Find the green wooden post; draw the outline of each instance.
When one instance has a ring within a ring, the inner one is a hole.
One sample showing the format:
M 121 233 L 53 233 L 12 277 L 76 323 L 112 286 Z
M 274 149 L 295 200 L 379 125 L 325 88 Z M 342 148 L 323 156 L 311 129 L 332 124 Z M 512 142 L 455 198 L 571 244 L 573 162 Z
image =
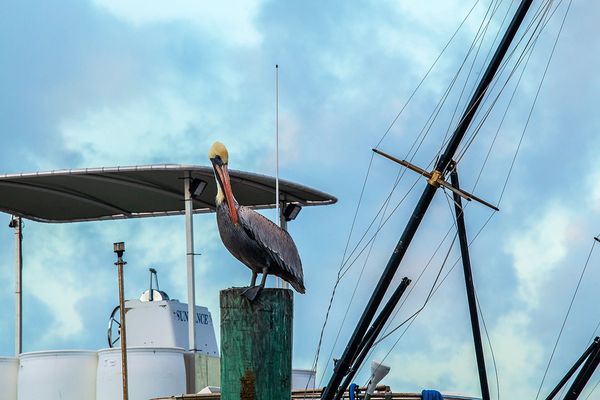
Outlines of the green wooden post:
M 270 288 L 262 290 L 253 303 L 242 295 L 244 288 L 232 288 L 220 291 L 221 324 L 221 400 L 281 400 L 290 399 L 291 395 L 292 331 L 293 309 L 293 295 L 291 290 Z

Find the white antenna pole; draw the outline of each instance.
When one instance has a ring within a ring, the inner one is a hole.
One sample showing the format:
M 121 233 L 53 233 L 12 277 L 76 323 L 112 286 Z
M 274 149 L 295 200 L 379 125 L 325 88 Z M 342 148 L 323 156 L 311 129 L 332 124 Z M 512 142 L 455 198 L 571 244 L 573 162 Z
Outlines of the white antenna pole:
M 277 63 L 275 67 L 276 69 L 276 200 L 275 198 L 276 206 L 276 216 L 275 220 L 278 225 L 281 226 L 280 219 L 279 188 L 279 121 L 278 102 L 279 80 L 278 67 Z
M 278 108 L 279 102 L 279 74 L 278 63 L 275 67 L 276 71 L 276 120 L 276 173 L 276 195 L 275 199 L 276 205 L 276 215 L 275 220 L 277 224 L 281 227 L 280 203 L 279 194 L 279 129 L 279 112 Z M 282 287 L 283 283 L 282 278 L 276 278 L 276 287 Z

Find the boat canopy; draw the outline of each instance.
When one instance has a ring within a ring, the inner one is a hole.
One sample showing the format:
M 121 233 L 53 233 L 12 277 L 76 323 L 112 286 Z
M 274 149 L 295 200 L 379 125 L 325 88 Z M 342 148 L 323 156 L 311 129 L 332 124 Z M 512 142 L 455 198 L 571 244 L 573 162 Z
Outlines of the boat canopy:
M 146 217 L 184 214 L 184 178 L 190 175 L 203 189 L 199 195 L 193 197 L 193 213 L 209 213 L 215 210 L 216 185 L 212 167 L 204 166 L 168 164 L 138 166 L 60 170 L 45 172 L 0 175 L 0 210 L 35 221 L 56 223 Z M 239 203 L 255 209 L 275 208 L 275 177 L 233 170 L 230 173 L 232 188 Z M 280 198 L 282 202 L 309 206 L 334 204 L 338 199 L 328 194 L 296 183 L 279 179 Z

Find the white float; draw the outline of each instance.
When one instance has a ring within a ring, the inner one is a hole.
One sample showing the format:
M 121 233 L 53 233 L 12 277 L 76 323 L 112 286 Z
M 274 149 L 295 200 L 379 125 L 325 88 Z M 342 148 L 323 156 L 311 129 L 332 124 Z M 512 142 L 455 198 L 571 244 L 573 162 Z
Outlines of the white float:
M 146 400 L 151 398 L 175 395 L 180 395 L 186 392 L 186 374 L 183 354 L 184 350 L 180 348 L 163 348 L 129 347 L 127 352 L 129 400 Z M 97 384 L 96 389 L 96 400 L 111 400 L 122 399 L 121 352 L 120 348 L 98 350 Z
M 68 400 L 95 399 L 95 394 L 97 355 L 95 351 L 73 350 L 63 350 L 59 351 L 45 351 L 24 353 L 19 356 L 18 389 L 18 400 Z
M 0 357 L 0 400 L 17 400 L 17 380 L 19 365 L 19 360 L 15 357 Z

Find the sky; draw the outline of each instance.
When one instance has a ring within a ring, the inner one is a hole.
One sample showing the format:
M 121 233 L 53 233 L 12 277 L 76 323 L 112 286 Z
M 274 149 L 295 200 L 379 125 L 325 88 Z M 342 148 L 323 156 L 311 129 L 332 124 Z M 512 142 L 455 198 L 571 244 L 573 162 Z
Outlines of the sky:
M 109 0 L 47 2 L 7 0 L 0 15 L 0 156 L 0 173 L 34 172 L 54 169 L 168 163 L 208 165 L 207 150 L 216 139 L 228 145 L 231 168 L 271 175 L 275 173 L 275 65 L 279 64 L 280 177 L 330 193 L 340 199 L 334 206 L 305 208 L 288 227 L 302 257 L 307 293 L 295 296 L 294 368 L 311 368 L 331 293 L 346 250 L 354 262 L 340 281 L 323 338 L 316 378 L 324 386 L 332 370 L 331 357 L 339 357 L 426 182 L 406 171 L 390 198 L 385 224 L 363 253 L 360 239 L 375 218 L 402 170 L 390 161 L 371 155 L 373 146 L 428 169 L 448 131 L 482 71 L 482 66 L 511 2 L 500 2 L 473 63 L 473 53 L 417 152 L 410 150 L 462 63 L 490 5 L 490 1 L 426 0 L 418 2 L 384 1 L 343 2 L 225 1 L 220 2 Z M 464 209 L 468 235 L 476 238 L 470 247 L 475 286 L 496 362 L 486 341 L 486 355 L 492 398 L 534 398 L 588 255 L 589 260 L 541 392 L 546 395 L 588 345 L 600 319 L 598 290 L 600 254 L 592 238 L 600 233 L 599 115 L 595 109 L 600 91 L 600 54 L 595 34 L 600 4 L 581 0 L 572 3 L 532 112 L 532 106 L 568 2 L 554 2 L 558 7 L 539 38 L 511 100 L 521 69 L 515 74 L 458 164 L 462 187 L 501 207 L 486 223 L 492 211 L 474 202 Z M 112 242 L 126 241 L 125 296 L 136 299 L 147 286 L 147 268 L 157 268 L 162 289 L 173 298 L 186 299 L 184 224 L 182 216 L 58 225 L 24 221 L 24 351 L 105 347 L 106 321 L 118 299 Z M 390 325 L 396 326 L 422 306 L 446 257 L 442 283 L 403 336 L 401 329 L 379 344 L 367 360 L 382 359 L 393 368 L 384 382 L 397 391 L 419 391 L 425 388 L 480 395 L 457 242 L 452 245 L 454 219 L 445 194 L 439 190 L 392 284 L 405 275 L 413 280 L 410 293 Z M 214 215 L 198 215 L 194 219 L 195 247 L 202 254 L 196 261 L 196 302 L 209 307 L 215 321 L 219 321 L 219 289 L 248 284 L 250 272 L 231 257 L 220 241 Z M 14 354 L 14 231 L 0 228 L 0 302 L 5 305 L 0 322 L 0 355 Z M 359 384 L 368 381 L 368 366 L 356 376 Z M 585 395 L 600 380 L 596 373 Z M 588 397 L 600 399 L 600 389 Z M 263 214 L 274 219 L 274 210 Z

